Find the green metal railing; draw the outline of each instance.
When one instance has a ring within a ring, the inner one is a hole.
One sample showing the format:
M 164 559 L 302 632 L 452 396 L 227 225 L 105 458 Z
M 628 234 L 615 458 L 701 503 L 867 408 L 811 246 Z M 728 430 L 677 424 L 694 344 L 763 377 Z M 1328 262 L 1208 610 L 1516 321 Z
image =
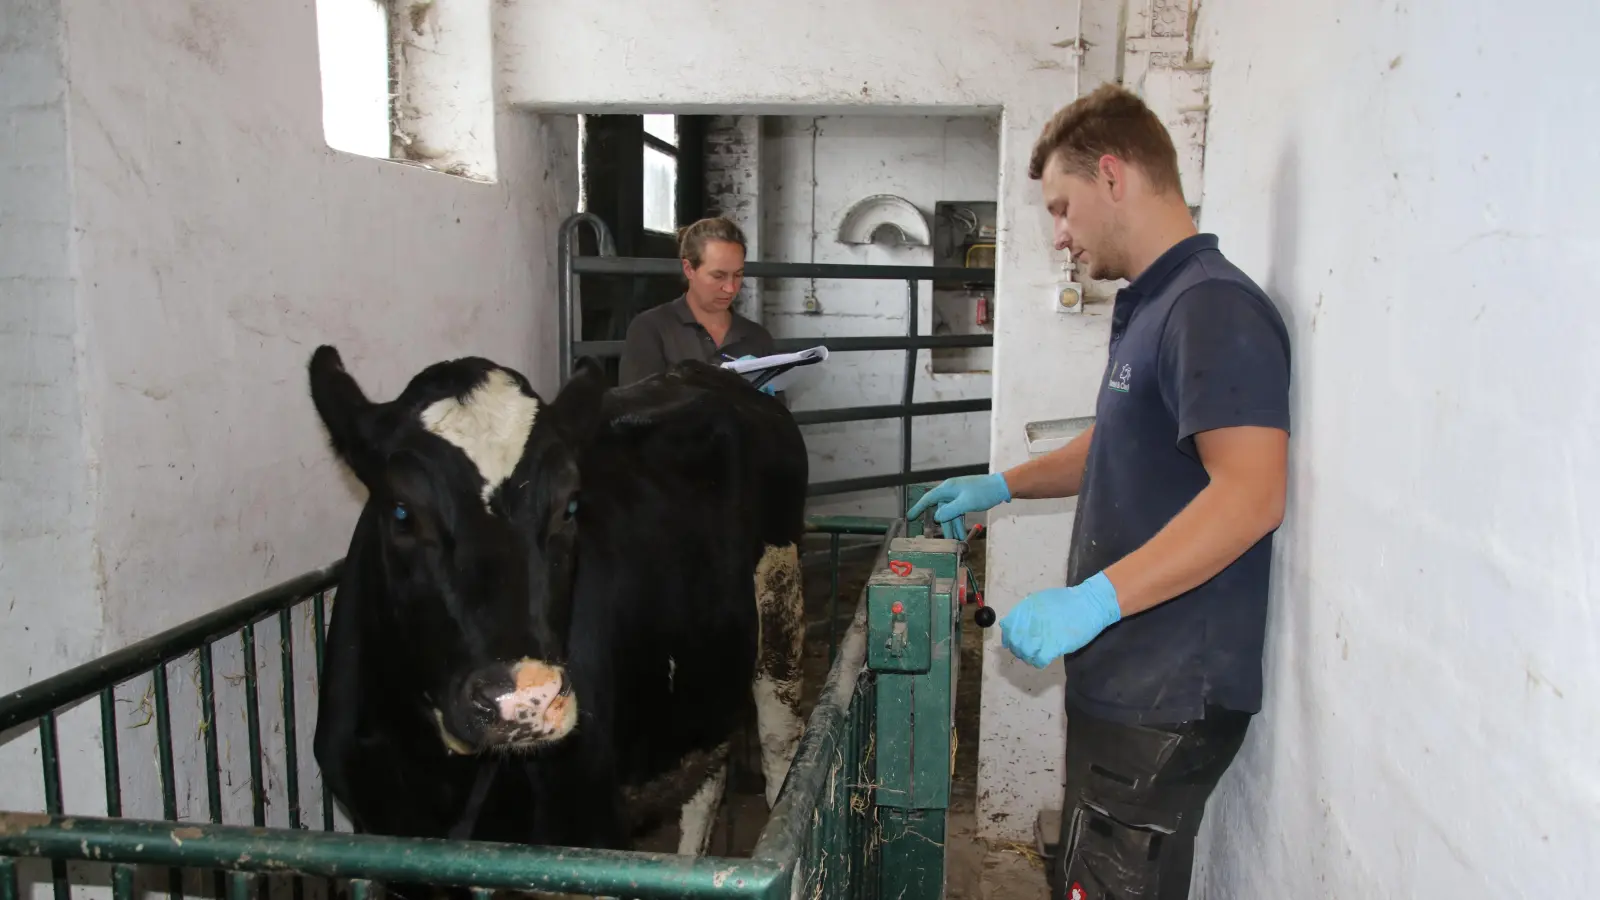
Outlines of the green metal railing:
M 869 645 L 895 630 L 871 602 L 893 557 L 903 567 L 905 521 L 818 516 L 807 523 L 810 532 L 829 535 L 835 610 L 841 536 L 881 537 L 874 575 L 842 637 L 830 636 L 831 666 L 782 792 L 750 858 L 719 858 L 387 837 L 336 832 L 332 797 L 320 789 L 320 816 L 307 816 L 297 743 L 295 692 L 296 612 L 309 613 L 314 656 L 320 674 L 328 607 L 340 564 L 313 572 L 0 699 L 0 736 L 36 723 L 43 769 L 44 812 L 0 812 L 0 900 L 19 900 L 24 891 L 18 858 L 48 859 L 55 900 L 71 900 L 68 860 L 108 867 L 112 896 L 124 900 L 149 889 L 181 899 L 186 891 L 237 900 L 257 897 L 264 879 L 288 877 L 296 900 L 325 879 L 348 882 L 352 900 L 365 900 L 385 883 L 418 883 L 471 889 L 476 900 L 495 890 L 544 891 L 627 897 L 877 897 L 886 878 L 943 884 L 943 863 L 905 842 L 944 841 L 942 802 L 926 789 L 914 794 L 879 783 L 908 781 L 904 766 L 918 766 L 918 784 L 950 775 L 930 754 L 948 758 L 949 743 L 934 743 L 928 735 L 949 735 L 954 679 L 951 629 L 928 629 L 926 654 L 945 663 L 918 675 L 891 661 L 885 675 L 868 665 Z M 250 826 L 224 822 L 214 653 L 236 638 L 239 642 L 248 746 Z M 125 816 L 116 690 L 141 677 L 149 677 L 162 817 Z M 70 707 L 99 698 L 106 816 L 69 815 L 64 809 L 58 717 Z M 168 666 L 195 654 L 209 822 L 181 821 Z M 266 669 L 258 666 L 256 626 L 277 619 L 281 714 L 283 811 L 281 824 L 267 828 L 261 682 Z M 959 602 L 944 571 L 958 565 L 960 544 L 911 539 L 919 553 L 911 580 L 930 587 L 887 585 L 927 608 L 933 619 L 959 620 Z M 946 685 L 948 696 L 918 695 L 922 721 L 914 726 L 911 707 L 884 706 L 878 694 L 878 678 L 888 678 L 895 698 L 920 685 Z M 164 884 L 135 885 L 140 866 L 167 870 Z M 879 747 L 891 747 L 887 771 L 878 762 Z M 885 858 L 901 861 L 888 876 L 879 864 Z M 914 727 L 922 750 L 910 756 Z M 916 875 L 907 865 L 937 867 Z M 908 898 L 937 894 L 896 891 Z

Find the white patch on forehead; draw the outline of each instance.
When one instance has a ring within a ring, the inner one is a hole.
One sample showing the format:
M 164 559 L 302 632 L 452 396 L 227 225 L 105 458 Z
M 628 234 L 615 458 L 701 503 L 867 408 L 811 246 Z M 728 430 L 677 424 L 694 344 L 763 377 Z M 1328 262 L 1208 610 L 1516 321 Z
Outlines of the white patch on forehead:
M 511 475 L 522 455 L 538 410 L 538 401 L 522 392 L 517 382 L 505 370 L 495 369 L 462 401 L 452 398 L 437 401 L 423 410 L 420 420 L 426 429 L 462 450 L 485 480 L 482 497 L 486 505 L 495 490 Z

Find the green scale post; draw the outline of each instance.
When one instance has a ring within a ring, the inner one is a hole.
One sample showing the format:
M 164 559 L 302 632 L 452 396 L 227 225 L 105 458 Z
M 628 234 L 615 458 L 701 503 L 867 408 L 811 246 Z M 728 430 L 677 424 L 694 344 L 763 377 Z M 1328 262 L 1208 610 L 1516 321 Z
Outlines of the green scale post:
M 876 677 L 877 736 L 875 784 L 881 843 L 880 894 L 912 900 L 935 900 L 944 896 L 950 787 L 956 741 L 953 718 L 959 660 L 961 607 L 967 582 L 962 542 L 915 536 L 891 539 L 887 549 L 888 567 L 877 571 L 867 584 L 868 665 Z M 930 533 L 921 522 L 914 522 L 907 532 Z M 912 503 L 927 487 L 918 485 L 910 491 Z

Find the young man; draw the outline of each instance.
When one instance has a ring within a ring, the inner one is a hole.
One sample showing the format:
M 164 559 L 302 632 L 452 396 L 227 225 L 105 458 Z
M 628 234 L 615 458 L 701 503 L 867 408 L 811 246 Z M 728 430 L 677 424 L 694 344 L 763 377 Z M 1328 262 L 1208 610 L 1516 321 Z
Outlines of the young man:
M 908 512 L 914 516 L 933 503 L 948 536 L 964 537 L 960 516 L 1016 499 L 1079 496 L 1065 586 L 1034 592 L 999 622 L 1004 647 L 1036 668 L 1066 656 L 1067 768 L 1060 855 L 1051 872 L 1054 898 L 1187 898 L 1195 836 L 1207 799 L 1241 744 L 1251 716 L 1260 709 L 1262 648 L 1273 532 L 1282 520 L 1287 466 L 1289 339 L 1279 313 L 1255 283 L 1225 259 L 1212 235 L 1198 234 L 1182 195 L 1173 144 L 1163 125 L 1134 94 L 1108 84 L 1061 110 L 1045 127 L 1032 153 L 1030 176 L 1041 182 L 1056 241 L 1092 278 L 1130 282 L 1117 296 L 1112 314 L 1109 354 L 1093 427 L 1063 448 L 1002 473 L 953 479 L 938 486 Z

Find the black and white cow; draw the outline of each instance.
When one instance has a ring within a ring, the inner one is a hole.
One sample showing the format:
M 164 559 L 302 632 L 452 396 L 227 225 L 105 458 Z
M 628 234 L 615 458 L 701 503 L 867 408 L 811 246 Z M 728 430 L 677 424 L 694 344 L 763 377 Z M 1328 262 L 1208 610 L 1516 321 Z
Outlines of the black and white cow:
M 337 453 L 369 490 L 338 587 L 328 636 L 314 749 L 327 785 L 364 832 L 624 849 L 642 831 L 680 815 L 680 853 L 702 855 L 725 783 L 729 738 L 755 708 L 769 805 L 787 774 L 803 726 L 797 712 L 803 631 L 798 555 L 808 462 L 800 431 L 782 404 L 721 369 L 693 362 L 628 388 L 605 390 L 598 366 L 586 359 L 552 402 L 538 397 L 522 374 L 479 357 L 440 362 L 418 373 L 394 401 L 371 403 L 330 346 L 316 349 L 309 364 L 311 396 Z

